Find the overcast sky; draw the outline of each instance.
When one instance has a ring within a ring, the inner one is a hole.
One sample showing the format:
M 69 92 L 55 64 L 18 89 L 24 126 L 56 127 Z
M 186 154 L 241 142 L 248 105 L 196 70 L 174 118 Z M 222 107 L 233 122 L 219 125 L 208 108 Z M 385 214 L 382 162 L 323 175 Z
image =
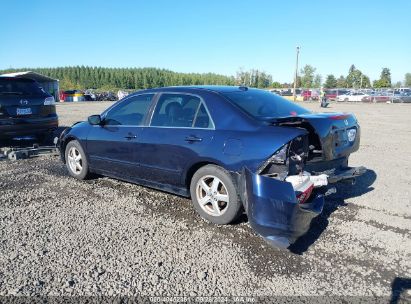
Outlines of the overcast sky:
M 23 1 L 2 1 L 0 24 L 0 69 L 28 67 L 48 67 L 82 65 L 112 67 L 159 67 L 181 72 L 211 72 L 234 76 L 239 67 L 260 69 L 272 74 L 274 81 L 292 82 L 295 65 L 295 47 L 301 46 L 300 65 L 312 64 L 325 79 L 326 74 L 346 75 L 352 63 L 373 80 L 378 78 L 383 67 L 390 68 L 393 81 L 403 81 L 405 73 L 411 72 L 411 0 L 395 1 L 329 1 L 276 1 L 208 0 L 204 1 L 188 0 L 152 0 L 148 1 L 120 0 L 93 1 L 89 0 L 27 0 Z

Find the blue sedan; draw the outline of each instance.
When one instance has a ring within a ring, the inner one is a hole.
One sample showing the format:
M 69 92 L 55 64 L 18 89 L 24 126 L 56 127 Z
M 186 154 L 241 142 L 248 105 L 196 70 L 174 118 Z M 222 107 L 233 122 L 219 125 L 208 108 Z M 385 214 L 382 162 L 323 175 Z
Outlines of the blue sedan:
M 250 225 L 269 243 L 276 246 L 287 247 L 308 230 L 311 220 L 323 211 L 324 197 L 330 184 L 344 180 L 353 180 L 366 171 L 364 167 L 353 168 L 348 166 L 348 156 L 359 148 L 360 128 L 354 115 L 345 113 L 313 113 L 268 91 L 243 87 L 219 86 L 188 86 L 150 89 L 136 92 L 119 101 L 99 115 L 90 116 L 87 122 L 80 122 L 67 129 L 61 134 L 59 144 L 62 159 L 70 175 L 78 179 L 86 179 L 92 174 L 103 175 L 191 198 L 195 209 L 201 217 L 215 224 L 230 224 L 246 211 Z

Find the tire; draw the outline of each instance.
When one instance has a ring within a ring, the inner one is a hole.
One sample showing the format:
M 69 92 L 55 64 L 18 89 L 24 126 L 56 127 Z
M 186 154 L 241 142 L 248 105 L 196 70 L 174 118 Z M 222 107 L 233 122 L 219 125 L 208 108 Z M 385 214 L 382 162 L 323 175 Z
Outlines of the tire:
M 81 180 L 87 179 L 89 176 L 89 168 L 87 158 L 85 153 L 80 144 L 77 140 L 71 140 L 66 146 L 65 150 L 65 154 L 66 166 L 70 175 L 75 178 Z
M 231 223 L 237 219 L 242 213 L 242 205 L 239 199 L 236 188 L 229 173 L 221 167 L 214 165 L 205 165 L 196 171 L 191 181 L 190 188 L 191 197 L 194 208 L 201 217 L 210 222 L 222 225 Z

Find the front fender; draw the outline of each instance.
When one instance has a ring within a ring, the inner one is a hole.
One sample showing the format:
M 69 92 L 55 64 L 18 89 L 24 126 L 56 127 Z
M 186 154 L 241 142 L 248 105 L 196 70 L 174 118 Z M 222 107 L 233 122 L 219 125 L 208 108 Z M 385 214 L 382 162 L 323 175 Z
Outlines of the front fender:
M 285 248 L 295 242 L 297 238 L 304 234 L 308 231 L 312 219 L 321 213 L 324 205 L 324 196 L 319 194 L 313 196 L 310 200 L 303 204 L 298 204 L 296 195 L 291 183 L 260 175 L 251 172 L 248 168 L 244 168 L 240 179 L 242 183 L 243 199 L 249 222 L 252 228 L 266 240 L 270 244 L 277 247 Z
M 74 140 L 72 139 L 79 141 L 81 145 L 82 143 L 83 148 L 85 147 L 87 136 L 89 131 L 88 124 L 87 122 L 77 122 L 72 125 L 73 126 L 65 128 L 63 131 L 60 135 L 57 145 L 58 149 L 59 148 L 61 160 L 65 163 L 65 148 L 68 142 L 69 141 Z

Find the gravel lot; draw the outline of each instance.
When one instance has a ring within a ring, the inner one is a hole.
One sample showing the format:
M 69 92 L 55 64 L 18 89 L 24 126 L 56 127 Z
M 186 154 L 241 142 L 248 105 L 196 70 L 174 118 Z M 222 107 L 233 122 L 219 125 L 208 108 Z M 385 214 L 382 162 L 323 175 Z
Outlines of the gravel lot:
M 402 294 L 411 298 L 411 173 L 411 104 L 331 104 L 327 111 L 347 111 L 356 113 L 362 127 L 361 150 L 351 156 L 350 165 L 365 165 L 369 170 L 354 186 L 340 185 L 337 193 L 328 197 L 323 214 L 315 220 L 308 234 L 300 239 L 289 251 L 271 248 L 251 230 L 245 218 L 235 225 L 217 226 L 204 222 L 194 212 L 188 199 L 107 178 L 99 178 L 83 182 L 71 178 L 57 156 L 47 156 L 14 162 L 0 161 L 0 295 L 103 295 L 198 296 L 329 295 L 354 296 L 392 296 L 393 290 L 409 289 Z M 99 113 L 112 103 L 58 104 L 61 125 L 67 126 L 92 114 Z M 319 110 L 318 104 L 307 104 L 308 108 Z

